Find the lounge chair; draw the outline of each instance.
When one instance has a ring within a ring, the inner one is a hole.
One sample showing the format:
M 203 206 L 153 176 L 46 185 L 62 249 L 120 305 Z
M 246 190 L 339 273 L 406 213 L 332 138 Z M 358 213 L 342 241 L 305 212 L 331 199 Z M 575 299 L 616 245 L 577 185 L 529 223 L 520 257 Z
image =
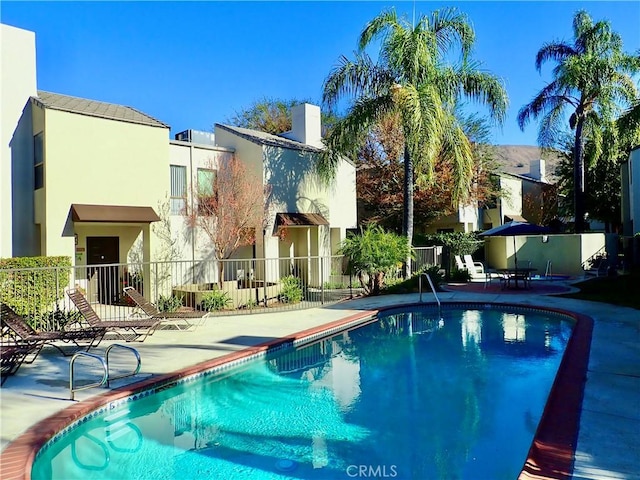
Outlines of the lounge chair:
M 43 347 L 48 344 L 54 347 L 66 356 L 70 354 L 64 351 L 59 344 L 60 342 L 71 343 L 80 348 L 86 348 L 86 350 L 96 346 L 100 343 L 106 332 L 106 328 L 94 327 L 71 329 L 57 331 L 39 332 L 34 329 L 19 315 L 10 307 L 3 303 L 0 306 L 0 317 L 2 321 L 2 326 L 7 328 L 8 336 L 12 338 L 15 345 L 25 345 L 30 346 L 33 357 L 26 363 L 32 363 L 35 359 Z
M 584 270 L 584 277 L 585 279 L 591 276 L 599 277 L 603 276 L 607 276 L 609 272 L 609 269 L 611 265 L 608 259 L 604 258 L 597 260 L 591 268 Z
M 133 287 L 125 287 L 124 292 L 135 304 L 138 309 L 149 319 L 165 321 L 173 321 L 177 329 L 184 330 L 201 325 L 205 318 L 209 316 L 211 312 L 198 312 L 194 311 L 182 312 L 162 312 L 158 310 L 156 306 L 145 298 Z
M 82 315 L 88 324 L 94 327 L 104 328 L 108 331 L 114 333 L 124 340 L 128 342 L 136 340 L 143 341 L 147 336 L 152 334 L 163 322 L 159 319 L 148 319 L 104 321 L 97 314 L 84 295 L 76 290 L 71 290 L 66 293 Z
M 486 288 L 488 282 L 489 284 L 493 278 L 499 278 L 499 275 L 494 270 L 485 268 L 482 262 L 474 261 L 471 255 L 468 254 L 464 256 L 465 267 L 470 274 L 472 280 L 482 280 L 484 283 L 484 288 Z
M 455 255 L 455 258 L 456 266 L 459 271 L 466 270 L 467 268 L 464 262 L 460 256 L 461 255 Z
M 36 347 L 28 344 L 16 344 L 14 345 L 4 345 L 0 346 L 1 366 L 1 374 L 0 385 L 3 385 L 7 378 L 12 375 L 15 374 L 26 358 Z
M 484 265 L 480 262 L 474 261 L 471 255 L 467 254 L 468 255 L 464 255 L 464 263 L 466 268 L 474 279 L 474 275 L 477 275 L 477 278 L 485 278 L 484 272 L 485 274 Z

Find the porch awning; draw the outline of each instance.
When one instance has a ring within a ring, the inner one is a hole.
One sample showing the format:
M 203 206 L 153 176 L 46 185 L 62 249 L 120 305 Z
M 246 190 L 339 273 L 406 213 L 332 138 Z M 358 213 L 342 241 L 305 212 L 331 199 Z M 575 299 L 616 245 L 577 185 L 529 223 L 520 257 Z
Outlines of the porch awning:
M 505 215 L 504 218 L 504 223 L 507 223 L 513 221 L 525 223 L 530 223 L 525 218 L 520 215 L 514 214 L 512 215 Z
M 276 228 L 284 227 L 307 226 L 329 225 L 329 223 L 321 214 L 313 213 L 276 213 Z
M 128 206 L 100 205 L 76 204 L 71 204 L 71 217 L 74 222 L 131 223 L 149 223 L 161 220 L 152 207 Z

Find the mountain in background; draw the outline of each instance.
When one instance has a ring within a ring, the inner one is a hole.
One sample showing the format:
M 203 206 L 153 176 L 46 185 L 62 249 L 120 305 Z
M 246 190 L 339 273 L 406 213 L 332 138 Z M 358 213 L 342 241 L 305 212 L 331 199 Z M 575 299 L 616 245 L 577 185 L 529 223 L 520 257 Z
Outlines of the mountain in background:
M 496 158 L 499 164 L 502 165 L 504 172 L 513 174 L 528 175 L 530 171 L 530 165 L 532 160 L 543 158 L 546 163 L 546 175 L 549 180 L 554 178 L 555 169 L 560 160 L 560 156 L 552 153 L 545 153 L 543 157 L 540 147 L 535 146 L 517 145 L 497 145 L 495 148 Z

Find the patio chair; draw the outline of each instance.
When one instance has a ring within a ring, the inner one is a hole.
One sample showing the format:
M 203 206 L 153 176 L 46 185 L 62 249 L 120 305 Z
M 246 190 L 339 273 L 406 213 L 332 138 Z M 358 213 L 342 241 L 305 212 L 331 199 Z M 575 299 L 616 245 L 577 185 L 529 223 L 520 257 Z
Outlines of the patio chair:
M 584 270 L 584 280 L 590 276 L 600 277 L 603 276 L 607 276 L 609 271 L 610 263 L 608 259 L 604 258 L 596 262 L 595 261 L 595 265 L 588 269 Z
M 467 254 L 468 255 L 464 255 L 464 263 L 467 270 L 472 274 L 472 278 L 474 274 L 481 274 L 484 278 L 484 265 L 480 262 L 474 261 L 471 255 Z
M 15 374 L 26 358 L 36 346 L 26 344 L 16 344 L 14 345 L 4 345 L 0 346 L 1 366 L 0 385 L 4 384 L 8 377 Z
M 470 274 L 472 280 L 481 280 L 485 283 L 484 288 L 486 288 L 488 282 L 489 284 L 493 278 L 499 278 L 499 274 L 491 269 L 485 268 L 483 263 L 476 261 L 474 261 L 471 255 L 468 254 L 464 256 L 465 267 Z
M 210 312 L 198 312 L 194 311 L 182 312 L 160 312 L 155 305 L 148 300 L 133 287 L 125 287 L 124 292 L 135 304 L 138 309 L 146 315 L 148 319 L 166 321 L 174 321 L 173 325 L 180 330 L 186 330 L 193 328 L 202 324 L 205 318 L 211 316 Z
M 105 328 L 96 327 L 78 328 L 57 331 L 39 332 L 34 329 L 19 315 L 10 307 L 3 303 L 0 306 L 0 317 L 2 321 L 2 327 L 7 329 L 7 333 L 15 345 L 26 345 L 32 348 L 30 352 L 33 355 L 27 363 L 32 363 L 45 345 L 51 345 L 66 356 L 71 355 L 61 348 L 59 342 L 69 343 L 73 343 L 76 347 L 89 349 L 98 346 L 106 332 Z
M 71 290 L 66 293 L 82 315 L 88 324 L 94 327 L 104 328 L 109 332 L 114 333 L 122 339 L 128 342 L 136 340 L 142 342 L 147 336 L 152 334 L 160 325 L 162 321 L 158 319 L 117 320 L 102 320 L 95 311 L 86 298 L 82 293 L 76 290 Z
M 464 262 L 460 256 L 461 255 L 455 255 L 455 258 L 456 266 L 459 271 L 466 270 L 467 268 Z

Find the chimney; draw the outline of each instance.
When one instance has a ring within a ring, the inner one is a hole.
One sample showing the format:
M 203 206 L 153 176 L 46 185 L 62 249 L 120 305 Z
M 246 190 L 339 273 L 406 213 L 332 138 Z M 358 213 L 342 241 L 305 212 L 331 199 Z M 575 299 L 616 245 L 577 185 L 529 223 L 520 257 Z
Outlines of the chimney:
M 321 114 L 319 106 L 304 103 L 293 106 L 291 111 L 292 115 L 292 130 L 286 134 L 286 137 L 305 144 L 317 147 L 322 147 L 321 124 Z
M 541 159 L 533 159 L 530 164 L 530 171 L 529 176 L 533 178 L 542 181 L 540 182 L 548 183 L 546 176 L 546 164 L 545 160 Z

